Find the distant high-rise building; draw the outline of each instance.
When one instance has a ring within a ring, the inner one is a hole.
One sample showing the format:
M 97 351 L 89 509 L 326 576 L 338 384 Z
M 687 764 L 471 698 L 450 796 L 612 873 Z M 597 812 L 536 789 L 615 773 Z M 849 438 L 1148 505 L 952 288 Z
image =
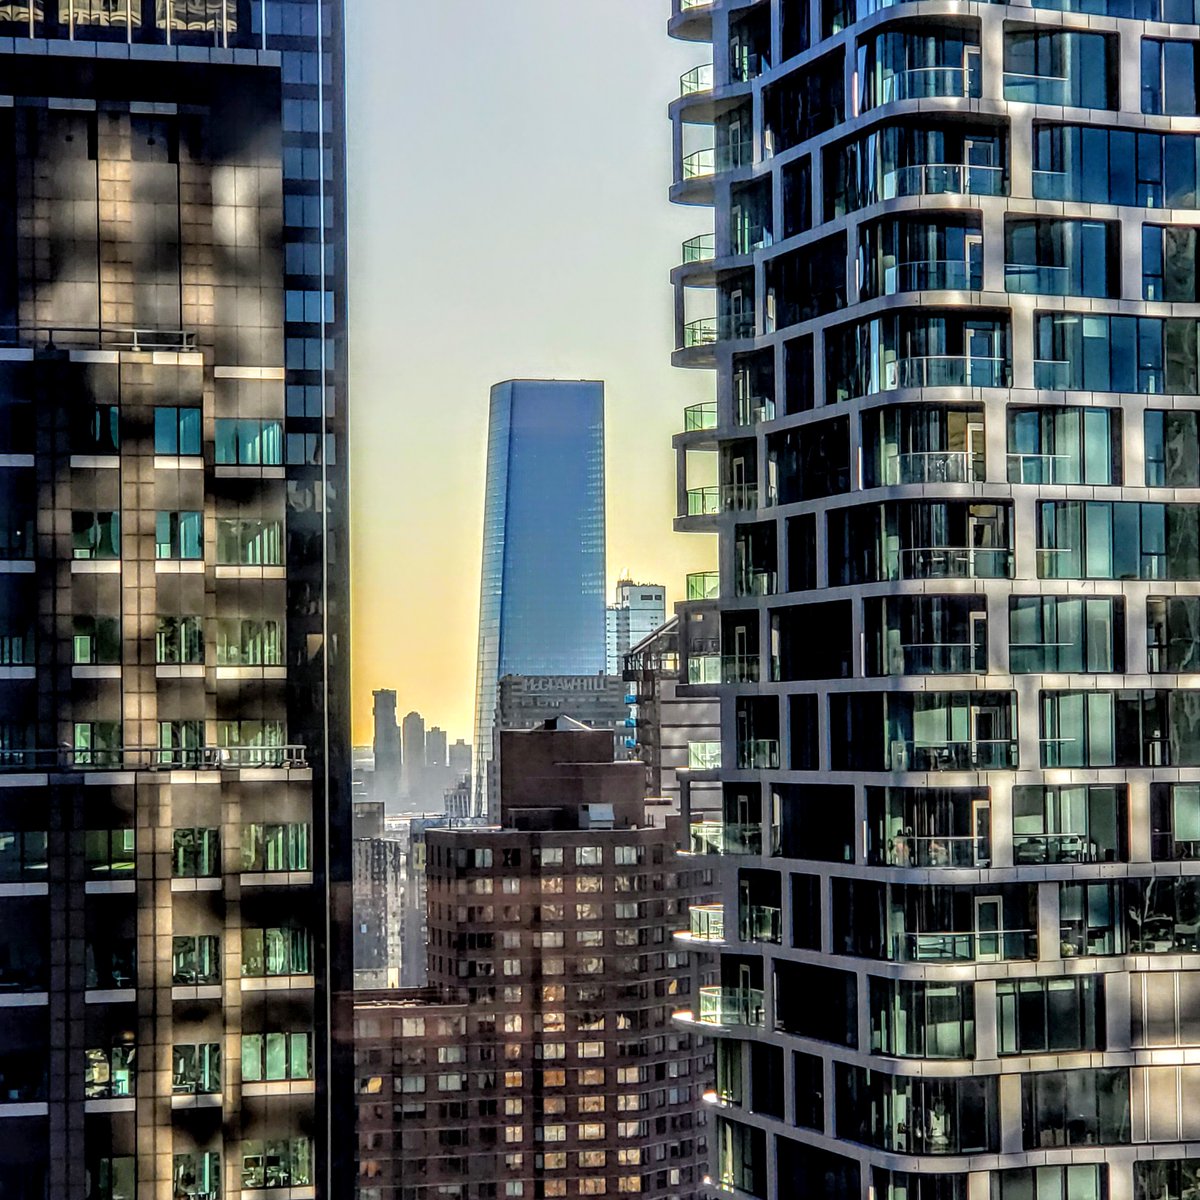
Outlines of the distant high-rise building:
M 393 690 L 381 689 L 373 692 L 374 700 L 373 714 L 374 724 L 374 768 L 371 782 L 374 798 L 394 805 L 398 800 L 400 792 L 402 761 L 400 731 L 397 725 L 396 712 L 397 693 Z
M 623 669 L 624 657 L 634 645 L 662 626 L 666 619 L 665 589 L 662 585 L 638 583 L 628 580 L 622 580 L 616 585 L 614 602 L 606 607 L 606 670 L 609 675 L 620 675 Z
M 436 768 L 443 768 L 448 766 L 448 758 L 447 735 L 445 731 L 435 725 L 427 730 L 425 741 L 425 759 L 427 767 Z
M 448 747 L 447 758 L 448 764 L 456 780 L 464 774 L 470 775 L 472 764 L 472 746 L 462 739 L 458 739 Z
M 418 771 L 426 766 L 426 739 L 424 718 L 418 712 L 412 711 L 402 719 L 403 770 L 407 774 Z
M 702 1102 L 712 1059 L 705 1040 L 670 1023 L 680 998 L 713 969 L 692 950 L 701 943 L 673 936 L 688 926 L 688 902 L 705 898 L 712 869 L 676 852 L 675 833 L 652 820 L 639 764 L 611 762 L 611 738 L 562 718 L 537 731 L 501 734 L 506 764 L 497 826 L 433 828 L 426 835 L 431 987 L 425 992 L 364 993 L 358 998 L 355 1047 L 360 1144 L 370 1169 L 359 1171 L 358 1200 L 436 1200 L 440 1197 L 638 1197 L 642 1200 L 691 1200 L 701 1194 L 709 1105 Z M 783 1060 L 760 1063 L 758 1104 L 783 1102 Z M 720 987 L 702 993 L 718 1001 Z
M 605 571 L 604 384 L 592 381 L 519 380 L 498 384 L 491 390 L 475 708 L 475 803 L 480 812 L 486 807 L 488 765 L 491 761 L 498 682 L 505 675 L 582 675 L 603 672 L 606 660 L 604 603 Z

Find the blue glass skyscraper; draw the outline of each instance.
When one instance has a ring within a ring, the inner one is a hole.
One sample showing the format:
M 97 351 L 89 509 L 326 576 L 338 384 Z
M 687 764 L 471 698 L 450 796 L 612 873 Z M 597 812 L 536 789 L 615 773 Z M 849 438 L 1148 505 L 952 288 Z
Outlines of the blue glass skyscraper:
M 491 391 L 475 712 L 476 806 L 481 813 L 486 806 L 498 682 L 505 675 L 593 674 L 605 668 L 605 567 L 604 384 L 593 381 L 516 380 L 498 384 Z

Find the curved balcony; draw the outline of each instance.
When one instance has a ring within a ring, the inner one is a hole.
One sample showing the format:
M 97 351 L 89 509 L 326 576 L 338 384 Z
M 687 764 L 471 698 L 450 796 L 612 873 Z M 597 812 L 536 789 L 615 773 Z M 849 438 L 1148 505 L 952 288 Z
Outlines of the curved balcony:
M 701 1024 L 721 1026 L 740 1026 L 752 1028 L 762 1028 L 765 1023 L 765 1006 L 763 989 L 754 988 L 701 987 L 699 991 L 699 1012 L 697 1018 Z
M 706 317 L 685 322 L 682 328 L 682 342 L 681 349 L 687 350 L 713 346 L 718 341 L 719 322 L 717 317 Z
M 711 262 L 716 257 L 715 238 L 715 233 L 705 233 L 688 239 L 682 243 L 682 262 L 685 266 L 701 263 Z
M 868 104 L 864 105 L 864 112 L 888 103 L 933 98 L 977 98 L 980 94 L 980 74 L 978 66 L 928 66 L 909 68 L 868 81 L 871 93 Z
M 684 433 L 691 433 L 712 430 L 717 428 L 718 420 L 717 405 L 716 401 L 706 401 L 686 407 L 684 411 Z
M 684 73 L 680 80 L 680 97 L 683 98 L 704 93 L 711 92 L 714 86 L 714 68 L 712 62 L 705 64 L 699 65 Z
M 672 8 L 668 23 L 668 32 L 671 37 L 686 41 L 709 42 L 713 40 L 712 18 L 714 5 L 712 0 L 672 0 Z
M 677 203 L 708 205 L 713 203 L 715 179 L 718 175 L 750 167 L 753 162 L 753 143 L 749 138 L 723 145 L 705 148 L 684 155 L 679 162 L 671 198 Z
M 982 482 L 985 477 L 985 464 L 983 453 L 964 451 L 937 450 L 900 453 L 884 461 L 884 480 L 886 485 L 963 484 Z
M 686 600 L 692 602 L 715 600 L 720 597 L 720 573 L 715 571 L 689 573 L 686 577 Z
M 686 493 L 687 510 L 685 515 L 689 517 L 714 516 L 721 512 L 720 489 L 714 485 L 704 487 L 688 489 Z

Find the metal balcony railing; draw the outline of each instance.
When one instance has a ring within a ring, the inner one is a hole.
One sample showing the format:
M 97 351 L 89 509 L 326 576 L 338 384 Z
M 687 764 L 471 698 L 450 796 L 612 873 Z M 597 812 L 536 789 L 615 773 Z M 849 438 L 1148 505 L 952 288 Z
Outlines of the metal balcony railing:
M 211 746 L 179 748 L 146 747 L 38 748 L 0 748 L 0 771 L 30 771 L 34 772 L 112 770 L 213 770 L 255 768 L 303 769 L 308 766 L 306 746 L 298 745 L 275 746 Z

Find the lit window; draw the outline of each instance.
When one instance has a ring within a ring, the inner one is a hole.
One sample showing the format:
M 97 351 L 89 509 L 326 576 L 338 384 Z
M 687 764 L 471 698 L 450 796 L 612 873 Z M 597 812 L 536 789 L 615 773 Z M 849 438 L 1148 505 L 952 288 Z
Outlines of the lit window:
M 577 1043 L 577 1049 L 578 1057 L 583 1058 L 604 1058 L 605 1048 L 603 1041 L 584 1041 Z
M 505 1142 L 509 1144 L 521 1143 L 523 1135 L 523 1127 L 519 1125 L 505 1125 Z
M 603 1139 L 605 1132 L 605 1125 L 601 1122 L 584 1122 L 579 1124 L 578 1129 L 578 1135 L 581 1140 L 598 1140 Z
M 565 1124 L 556 1124 L 542 1127 L 541 1131 L 540 1140 L 547 1142 L 562 1142 L 566 1140 L 566 1134 L 567 1128 Z

